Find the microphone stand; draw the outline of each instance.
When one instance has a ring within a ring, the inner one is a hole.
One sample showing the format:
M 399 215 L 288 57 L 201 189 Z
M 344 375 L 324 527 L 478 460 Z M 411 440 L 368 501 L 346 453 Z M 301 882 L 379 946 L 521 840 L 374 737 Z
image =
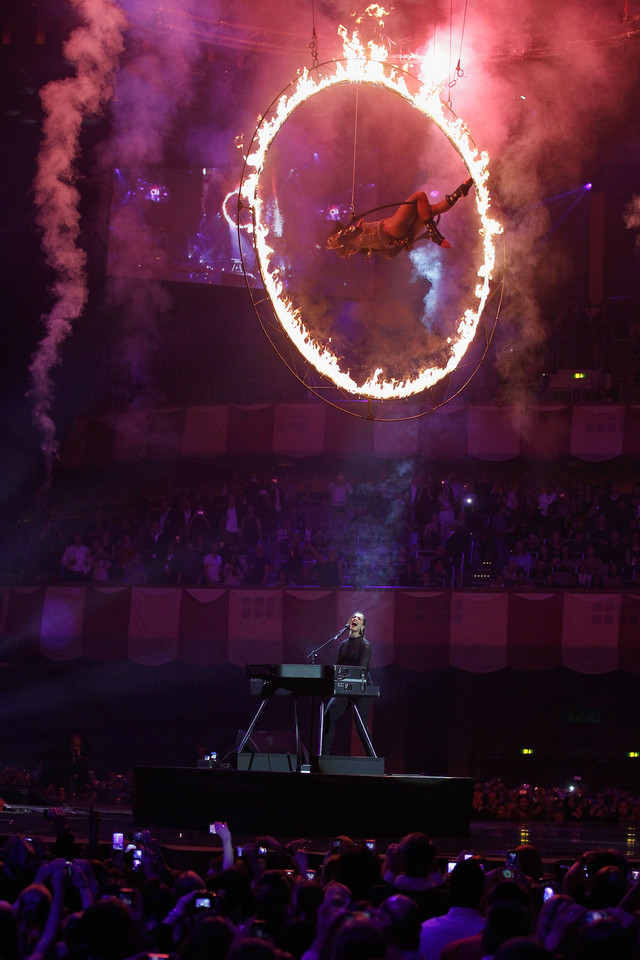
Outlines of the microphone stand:
M 339 630 L 338 633 L 313 650 L 308 654 L 306 659 L 313 663 L 317 662 L 318 654 L 323 648 L 337 640 L 344 632 L 350 629 L 350 625 L 347 624 Z
M 340 638 L 344 632 L 350 630 L 350 624 L 346 623 L 335 635 L 313 650 L 308 654 L 306 659 L 311 661 L 312 663 L 316 663 L 318 657 L 318 653 L 325 647 Z M 318 739 L 318 744 L 317 751 L 319 757 L 322 751 L 322 747 L 324 724 L 324 697 L 321 698 L 320 705 Z M 310 736 L 313 740 L 312 732 L 310 729 Z

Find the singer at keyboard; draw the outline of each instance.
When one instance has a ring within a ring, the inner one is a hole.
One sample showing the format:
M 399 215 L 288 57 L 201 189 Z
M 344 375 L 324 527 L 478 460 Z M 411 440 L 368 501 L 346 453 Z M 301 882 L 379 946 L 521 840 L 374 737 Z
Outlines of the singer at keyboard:
M 357 611 L 350 617 L 345 629 L 349 629 L 349 636 L 340 644 L 336 664 L 360 666 L 368 669 L 371 657 L 371 646 L 365 635 L 366 618 L 362 612 Z M 364 697 L 333 697 L 327 704 L 324 715 L 324 729 L 322 743 L 322 754 L 330 754 L 337 722 L 344 713 L 355 705 L 366 726 L 370 708 L 370 698 Z M 367 754 L 370 752 L 365 738 L 356 722 L 356 728 Z

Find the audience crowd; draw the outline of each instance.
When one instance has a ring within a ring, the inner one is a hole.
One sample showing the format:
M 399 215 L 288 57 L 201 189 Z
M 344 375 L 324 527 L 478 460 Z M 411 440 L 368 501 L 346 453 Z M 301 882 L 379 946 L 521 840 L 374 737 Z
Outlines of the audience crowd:
M 374 481 L 351 481 L 341 472 L 322 486 L 233 474 L 218 484 L 184 484 L 109 515 L 100 507 L 87 523 L 57 520 L 51 515 L 33 530 L 16 574 L 20 582 L 171 584 L 241 586 L 362 586 L 515 588 L 640 589 L 640 481 L 621 489 L 616 481 L 603 478 L 593 483 L 568 475 L 547 484 L 528 476 L 510 480 L 490 478 L 486 468 L 467 478 L 450 473 L 442 479 L 432 472 L 413 471 L 406 465 L 380 470 Z
M 640 954 L 640 882 L 634 865 L 616 849 L 600 848 L 585 851 L 576 861 L 545 864 L 537 848 L 526 843 L 507 853 L 502 863 L 465 851 L 452 861 L 442 861 L 432 840 L 421 832 L 410 833 L 378 851 L 376 841 L 355 842 L 347 836 L 334 837 L 322 851 L 305 839 L 282 843 L 267 835 L 235 847 L 227 823 L 214 823 L 220 848 L 201 871 L 171 867 L 171 854 L 147 830 L 128 837 L 116 833 L 108 847 L 99 844 L 99 818 L 91 814 L 87 846 L 76 843 L 61 808 L 51 810 L 57 836 L 50 844 L 37 837 L 9 836 L 0 853 L 0 957 L 4 960 L 127 960 L 429 960 L 636 960 Z
M 514 788 L 508 788 L 500 778 L 474 784 L 473 815 L 475 819 L 518 821 L 549 821 L 559 823 L 635 823 L 640 821 L 640 797 L 627 790 L 606 786 L 595 792 L 587 791 L 579 780 L 564 788 L 536 786 L 521 784 Z

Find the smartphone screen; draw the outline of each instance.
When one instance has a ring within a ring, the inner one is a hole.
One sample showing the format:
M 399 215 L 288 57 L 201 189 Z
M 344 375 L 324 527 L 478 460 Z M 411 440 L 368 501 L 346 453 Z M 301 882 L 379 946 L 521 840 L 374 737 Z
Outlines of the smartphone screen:
M 122 833 L 114 832 L 112 838 L 112 848 L 115 850 L 124 850 L 124 834 Z

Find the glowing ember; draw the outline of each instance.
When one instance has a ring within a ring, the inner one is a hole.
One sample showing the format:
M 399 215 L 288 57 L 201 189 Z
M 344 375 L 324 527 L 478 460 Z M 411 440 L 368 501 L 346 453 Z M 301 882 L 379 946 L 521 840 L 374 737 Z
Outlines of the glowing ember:
M 441 99 L 441 87 L 428 86 L 386 61 L 387 51 L 373 42 L 364 46 L 356 34 L 348 38 L 345 28 L 339 28 L 345 47 L 346 59 L 310 71 L 304 70 L 261 119 L 254 135 L 246 161 L 240 196 L 242 204 L 251 210 L 254 226 L 254 241 L 260 273 L 279 322 L 289 338 L 307 361 L 320 373 L 346 392 L 375 399 L 406 398 L 432 387 L 457 367 L 474 337 L 489 293 L 491 280 L 496 261 L 495 237 L 502 232 L 501 224 L 493 217 L 488 187 L 488 154 L 479 152 L 472 140 L 467 127 Z M 438 126 L 461 157 L 474 181 L 477 208 L 481 223 L 480 234 L 484 259 L 477 271 L 478 282 L 469 298 L 473 302 L 458 320 L 454 335 L 448 338 L 448 350 L 440 366 L 426 366 L 413 378 L 383 380 L 383 367 L 372 371 L 365 382 L 357 383 L 327 346 L 321 345 L 310 335 L 301 312 L 288 295 L 280 269 L 276 264 L 271 240 L 273 225 L 267 225 L 260 193 L 260 180 L 269 148 L 284 124 L 297 108 L 311 97 L 336 85 L 362 83 L 382 87 L 399 96 Z

